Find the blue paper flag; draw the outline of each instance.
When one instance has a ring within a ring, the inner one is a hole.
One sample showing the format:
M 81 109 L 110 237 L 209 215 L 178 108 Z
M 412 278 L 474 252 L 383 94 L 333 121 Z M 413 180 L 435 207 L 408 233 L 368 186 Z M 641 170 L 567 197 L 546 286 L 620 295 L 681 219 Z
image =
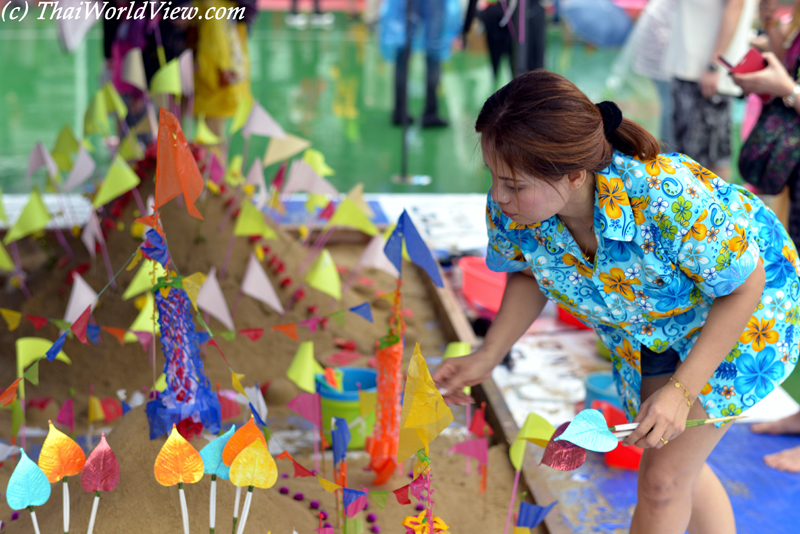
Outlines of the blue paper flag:
M 521 502 L 519 514 L 516 526 L 520 527 L 533 529 L 541 523 L 558 501 L 555 501 L 546 507 L 544 507 L 524 502 Z
M 33 506 L 41 506 L 47 502 L 51 493 L 51 487 L 46 475 L 39 466 L 26 455 L 25 451 L 21 449 L 21 457 L 8 482 L 6 493 L 6 500 L 11 510 L 21 510 Z
M 371 307 L 368 301 L 362 304 L 351 308 L 348 310 L 360 316 L 369 322 L 373 324 L 373 319 Z
M 347 516 L 352 518 L 354 516 L 360 511 L 364 509 L 367 502 L 367 493 L 360 491 L 347 488 L 343 488 L 343 507 Z
M 122 408 L 123 412 L 123 415 L 127 414 L 132 408 L 131 407 L 127 402 L 123 401 L 121 401 Z
M 195 334 L 198 345 L 201 345 L 208 342 L 210 339 L 210 335 L 207 331 L 203 330 L 204 331 L 196 331 Z
M 404 239 L 409 257 L 413 263 L 423 269 L 428 275 L 437 287 L 443 287 L 443 283 L 439 269 L 438 264 L 417 230 L 407 212 L 404 209 L 395 229 L 387 241 L 384 249 L 384 253 L 398 271 L 402 273 L 402 248 Z
M 262 419 L 258 412 L 252 404 L 253 403 L 248 403 L 255 420 L 255 422 L 259 425 L 263 427 L 267 426 L 265 422 Z
M 170 258 L 168 253 L 166 244 L 161 236 L 156 230 L 150 229 L 146 234 L 146 240 L 140 247 L 143 253 L 149 258 L 159 263 L 166 268 Z
M 222 460 L 223 451 L 229 439 L 234 433 L 236 429 L 234 424 L 228 431 L 213 440 L 201 449 L 199 453 L 203 461 L 205 474 L 215 475 L 220 478 L 225 480 L 229 479 L 229 475 L 230 467 L 225 465 Z
M 332 442 L 334 461 L 334 466 L 337 466 L 340 462 L 344 460 L 351 437 L 347 421 L 342 418 L 335 417 L 335 429 L 332 430 Z
M 90 341 L 95 345 L 99 343 L 99 336 L 101 328 L 97 325 L 87 325 L 86 334 Z
M 65 342 L 67 334 L 70 331 L 66 330 L 61 335 L 46 352 L 47 360 L 51 362 L 55 360 L 58 355 L 61 351 Z

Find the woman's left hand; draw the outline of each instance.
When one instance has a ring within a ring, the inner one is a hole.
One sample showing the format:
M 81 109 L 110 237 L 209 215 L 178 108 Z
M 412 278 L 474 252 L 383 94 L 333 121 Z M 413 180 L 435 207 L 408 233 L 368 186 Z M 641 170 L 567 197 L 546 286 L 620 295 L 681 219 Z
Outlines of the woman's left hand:
M 790 94 L 795 86 L 795 82 L 779 59 L 772 52 L 765 52 L 763 55 L 768 65 L 762 70 L 745 74 L 731 74 L 733 81 L 742 88 L 745 93 L 766 94 L 776 97 L 782 98 Z
M 642 448 L 661 448 L 669 441 L 680 435 L 684 431 L 690 408 L 681 388 L 677 388 L 670 382 L 658 390 L 640 405 L 640 409 L 634 421 L 640 423 L 633 433 L 624 440 L 625 446 L 634 444 Z

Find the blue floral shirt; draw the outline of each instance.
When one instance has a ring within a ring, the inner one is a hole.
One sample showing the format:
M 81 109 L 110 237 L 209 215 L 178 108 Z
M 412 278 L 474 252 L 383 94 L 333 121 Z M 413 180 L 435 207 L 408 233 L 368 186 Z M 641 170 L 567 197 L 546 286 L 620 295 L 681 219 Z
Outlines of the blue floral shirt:
M 641 369 L 641 344 L 659 353 L 673 347 L 684 361 L 701 331 L 714 298 L 729 294 L 747 279 L 760 259 L 766 271 L 766 282 L 761 301 L 735 346 L 704 387 L 699 399 L 711 417 L 741 414 L 766 396 L 791 373 L 797 361 L 800 308 L 800 264 L 795 247 L 775 214 L 746 189 L 727 183 L 683 154 L 659 155 L 656 159 L 645 162 L 615 151 L 611 165 L 597 175 L 594 224 L 598 247 L 593 265 L 587 260 L 564 224 L 555 216 L 535 225 L 519 226 L 503 214 L 490 195 L 487 199 L 488 267 L 499 272 L 516 272 L 530 267 L 544 295 L 594 329 L 611 352 L 617 387 L 630 418 L 635 417 L 640 403 Z

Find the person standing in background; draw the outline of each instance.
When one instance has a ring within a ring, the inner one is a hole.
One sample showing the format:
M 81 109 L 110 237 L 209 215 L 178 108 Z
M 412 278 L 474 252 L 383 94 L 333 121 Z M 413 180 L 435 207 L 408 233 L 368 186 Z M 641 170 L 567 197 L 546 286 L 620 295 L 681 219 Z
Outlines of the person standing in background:
M 741 95 L 741 89 L 734 84 L 730 77 L 719 72 L 722 66 L 716 58 L 720 55 L 732 64 L 736 64 L 747 53 L 749 34 L 755 12 L 756 0 L 676 0 L 665 61 L 665 70 L 673 77 L 672 88 L 674 150 L 687 155 L 718 176 L 727 180 L 730 174 L 731 138 L 731 97 Z

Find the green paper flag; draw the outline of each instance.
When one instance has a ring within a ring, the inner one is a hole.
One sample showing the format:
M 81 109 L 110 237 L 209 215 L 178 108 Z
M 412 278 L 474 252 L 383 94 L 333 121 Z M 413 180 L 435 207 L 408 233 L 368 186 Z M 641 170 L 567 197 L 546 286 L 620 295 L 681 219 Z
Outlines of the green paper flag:
M 106 177 L 95 197 L 92 206 L 96 209 L 126 193 L 139 185 L 140 179 L 136 174 L 118 153 L 114 159 Z
M 246 98 L 242 98 L 240 99 L 232 122 L 229 131 L 230 135 L 244 127 L 247 122 L 253 107 L 254 103 L 251 95 Z
M 166 270 L 158 263 L 147 258 L 142 264 L 133 279 L 128 286 L 123 294 L 122 299 L 127 300 L 149 290 L 154 286 L 153 281 L 153 268 L 155 268 L 155 279 L 166 276 Z
M 530 413 L 509 450 L 509 456 L 512 464 L 517 471 L 521 470 L 528 441 L 536 444 L 542 447 L 546 447 L 550 439 L 556 430 L 547 420 L 535 413 Z
M 330 315 L 331 320 L 332 319 L 343 328 L 345 328 L 345 311 L 343 310 L 334 313 Z
M 334 175 L 335 171 L 325 163 L 325 159 L 323 154 L 317 150 L 309 148 L 305 152 L 303 156 L 303 161 L 307 163 L 315 172 L 317 174 L 322 177 Z
M 316 289 L 341 301 L 341 281 L 335 264 L 328 250 L 324 248 L 322 252 L 313 264 L 305 278 L 305 282 L 311 287 Z
M 99 134 L 105 137 L 110 136 L 110 125 L 108 119 L 108 115 L 109 111 L 107 105 L 105 96 L 102 90 L 95 93 L 84 116 L 84 130 L 83 135 L 86 136 L 93 134 Z
M 11 258 L 2 244 L 0 244 L 0 270 L 10 271 L 14 271 L 15 267 Z
M 325 229 L 335 226 L 342 226 L 356 229 L 368 235 L 373 236 L 378 235 L 378 229 L 352 199 L 345 198 L 338 206 L 332 217 L 325 226 Z
M 218 335 L 225 340 L 229 342 L 231 342 L 235 340 L 236 336 L 236 332 L 234 331 L 221 331 L 223 332 L 218 332 L 217 336 Z
M 316 392 L 315 383 L 315 374 L 320 374 L 324 373 L 323 367 L 318 363 L 314 357 L 314 344 L 310 341 L 301 343 L 287 372 L 287 377 L 295 383 L 301 390 L 311 393 Z
M 118 149 L 118 154 L 126 161 L 140 160 L 144 157 L 144 153 L 138 140 L 134 133 L 129 131 L 128 135 L 123 140 Z
M 206 123 L 203 115 L 200 115 L 198 118 L 194 141 L 200 144 L 207 145 L 216 145 L 221 143 L 221 139 L 215 134 L 211 130 Z
M 234 228 L 234 235 L 239 236 L 247 236 L 258 235 L 266 239 L 277 239 L 277 235 L 273 229 L 266 223 L 264 216 L 249 200 L 244 200 L 241 205 L 241 209 Z
M 152 293 L 148 293 L 146 303 L 135 320 L 126 333 L 124 338 L 125 342 L 137 342 L 138 338 L 133 332 L 135 331 L 146 332 L 157 335 L 160 335 L 160 327 L 158 323 L 158 312 L 155 306 L 154 297 Z
M 45 355 L 49 349 L 53 346 L 53 342 L 43 338 L 27 337 L 16 339 L 17 373 L 16 377 L 22 377 L 24 369 Z M 71 361 L 62 349 L 57 355 L 55 359 L 71 365 Z M 19 392 L 20 398 L 24 398 L 24 381 L 19 384 Z
M 39 194 L 38 189 L 34 188 L 30 195 L 29 200 L 13 227 L 8 232 L 3 241 L 6 245 L 15 241 L 44 229 L 49 221 L 50 216 Z
M 306 210 L 313 215 L 315 208 L 324 208 L 328 205 L 329 201 L 328 197 L 323 194 L 314 193 L 310 193 L 306 202 L 305 205 Z
M 345 514 L 344 523 L 343 534 L 364 534 L 364 519 L 350 518 Z
M 35 385 L 39 385 L 39 361 L 37 360 L 34 364 L 25 371 L 23 375 L 28 381 Z
M 57 319 L 50 319 L 48 320 L 60 329 L 58 330 L 70 330 L 72 323 L 63 320 Z
M 80 148 L 80 144 L 69 125 L 65 125 L 60 132 L 58 136 L 54 147 L 51 153 L 54 160 L 57 164 L 60 171 L 67 172 L 72 169 L 73 164 L 70 155 L 78 152 Z
M 2 192 L 2 188 L 0 188 L 0 220 L 7 224 L 8 222 L 7 216 L 5 212 L 5 208 L 4 207 L 2 198 L 3 198 Z
M 12 436 L 16 436 L 25 422 L 25 416 L 21 406 L 21 403 L 19 399 L 15 399 L 11 406 L 12 414 Z
M 372 491 L 368 493 L 372 499 L 377 507 L 382 511 L 385 509 L 386 504 L 389 491 Z
M 150 90 L 151 94 L 170 94 L 180 96 L 182 92 L 181 90 L 180 69 L 178 57 L 167 63 L 154 74 L 150 84 Z
M 124 120 L 126 118 L 128 111 L 127 107 L 114 86 L 111 82 L 106 82 L 106 83 L 101 90 L 105 99 L 106 107 L 109 112 L 114 112 L 120 120 Z

